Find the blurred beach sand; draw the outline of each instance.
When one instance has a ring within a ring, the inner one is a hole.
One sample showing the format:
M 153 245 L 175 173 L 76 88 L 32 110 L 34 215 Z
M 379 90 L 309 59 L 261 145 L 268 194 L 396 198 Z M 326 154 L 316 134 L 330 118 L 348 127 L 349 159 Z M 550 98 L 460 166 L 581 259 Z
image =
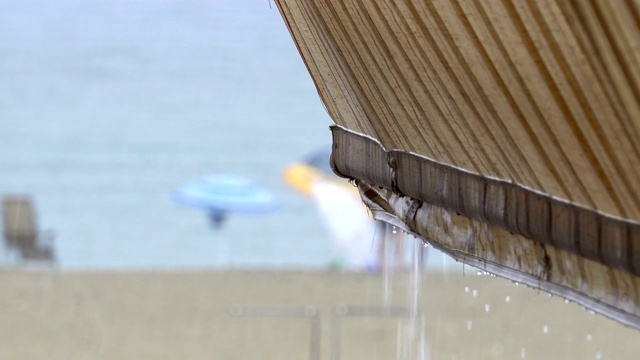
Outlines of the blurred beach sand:
M 640 348 L 637 331 L 627 328 L 577 306 L 501 279 L 473 274 L 467 268 L 467 274 L 424 272 L 418 280 L 409 273 L 371 274 L 321 272 L 210 271 L 196 272 L 63 272 L 3 270 L 0 276 L 0 359 L 313 359 L 314 345 L 322 359 L 394 359 L 409 353 L 408 358 L 445 359 L 598 359 L 635 359 Z M 416 290 L 420 291 L 416 317 L 375 316 L 374 310 L 386 305 L 411 310 Z M 370 310 L 371 316 L 348 316 L 342 304 Z M 241 308 L 256 305 L 252 316 L 238 316 Z M 269 309 L 292 315 L 288 317 L 265 317 Z M 311 332 L 317 319 L 320 331 L 317 337 Z M 316 309 L 317 317 L 312 316 L 310 309 Z

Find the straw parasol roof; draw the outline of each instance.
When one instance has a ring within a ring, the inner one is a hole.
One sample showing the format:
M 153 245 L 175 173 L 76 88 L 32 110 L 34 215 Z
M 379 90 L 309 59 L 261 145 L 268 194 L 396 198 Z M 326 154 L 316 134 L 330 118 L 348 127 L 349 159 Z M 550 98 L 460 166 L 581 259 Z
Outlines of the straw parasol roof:
M 396 224 L 452 254 L 457 259 L 520 282 L 569 298 L 626 324 L 640 328 L 640 76 L 640 4 L 639 0 L 589 1 L 470 1 L 339 1 L 278 0 L 278 6 L 327 109 L 334 121 L 332 163 L 337 174 L 357 180 L 363 199 L 377 218 Z

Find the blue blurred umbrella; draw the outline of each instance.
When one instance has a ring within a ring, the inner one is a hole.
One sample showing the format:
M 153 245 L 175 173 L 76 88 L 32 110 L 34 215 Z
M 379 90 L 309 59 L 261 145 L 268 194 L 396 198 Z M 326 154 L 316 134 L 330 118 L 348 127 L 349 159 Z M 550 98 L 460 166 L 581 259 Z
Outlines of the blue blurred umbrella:
M 327 146 L 316 150 L 306 155 L 303 160 L 304 163 L 321 171 L 327 175 L 332 176 L 336 176 L 330 166 L 331 147 Z
M 219 228 L 229 213 L 264 213 L 274 211 L 281 205 L 281 201 L 272 193 L 249 179 L 240 176 L 239 175 L 209 175 L 195 180 L 184 185 L 175 192 L 173 197 L 175 201 L 181 204 L 206 210 L 213 226 Z

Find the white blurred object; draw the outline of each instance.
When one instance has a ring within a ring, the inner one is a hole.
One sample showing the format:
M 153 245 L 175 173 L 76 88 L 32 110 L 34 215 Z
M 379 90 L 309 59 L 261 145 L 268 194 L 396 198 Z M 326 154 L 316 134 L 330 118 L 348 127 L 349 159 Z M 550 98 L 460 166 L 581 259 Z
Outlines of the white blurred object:
M 375 269 L 377 262 L 376 247 L 374 243 L 375 227 L 375 222 L 369 217 L 364 205 L 356 192 L 344 185 L 332 180 L 315 179 L 311 185 L 311 196 L 319 211 L 322 220 L 332 239 L 344 254 L 344 259 L 348 266 L 366 269 Z
M 328 167 L 329 151 L 324 151 L 309 157 L 306 163 L 295 163 L 288 166 L 283 173 L 283 178 L 287 184 L 309 198 L 316 206 L 323 224 L 341 256 L 340 260 L 348 267 L 369 271 L 378 269 L 377 247 L 374 243 L 375 223 L 369 216 L 367 209 L 361 200 L 355 187 L 334 175 Z

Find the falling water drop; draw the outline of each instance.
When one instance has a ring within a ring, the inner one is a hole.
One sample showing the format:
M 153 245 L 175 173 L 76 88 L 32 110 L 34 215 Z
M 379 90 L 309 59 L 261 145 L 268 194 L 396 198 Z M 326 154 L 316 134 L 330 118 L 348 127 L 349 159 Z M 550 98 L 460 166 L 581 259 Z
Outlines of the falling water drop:
M 467 286 L 466 285 L 464 289 L 465 293 L 468 293 L 469 291 L 469 287 Z
M 490 304 L 485 304 L 485 312 L 487 312 L 487 314 L 490 310 Z
M 520 351 L 520 356 L 521 358 L 525 358 L 526 356 L 526 351 L 524 347 L 522 347 Z
M 543 331 L 544 333 L 548 333 L 549 329 L 549 326 L 545 324 L 543 327 Z
M 510 302 L 511 298 L 508 294 L 505 298 L 506 303 L 507 302 Z
M 477 273 L 477 275 L 483 275 L 482 271 L 479 270 L 475 273 Z
M 596 351 L 595 358 L 598 359 L 602 359 L 602 354 L 599 350 L 597 353 Z
M 565 299 L 564 302 L 565 304 L 569 304 L 570 301 L 567 299 Z
M 478 292 L 477 290 L 473 290 L 472 292 L 472 296 L 475 297 L 477 297 L 478 293 Z
M 592 341 L 592 333 L 591 335 L 590 333 L 586 335 L 586 339 L 588 342 Z
M 472 328 L 472 320 L 468 320 L 467 323 L 467 330 L 471 330 Z

